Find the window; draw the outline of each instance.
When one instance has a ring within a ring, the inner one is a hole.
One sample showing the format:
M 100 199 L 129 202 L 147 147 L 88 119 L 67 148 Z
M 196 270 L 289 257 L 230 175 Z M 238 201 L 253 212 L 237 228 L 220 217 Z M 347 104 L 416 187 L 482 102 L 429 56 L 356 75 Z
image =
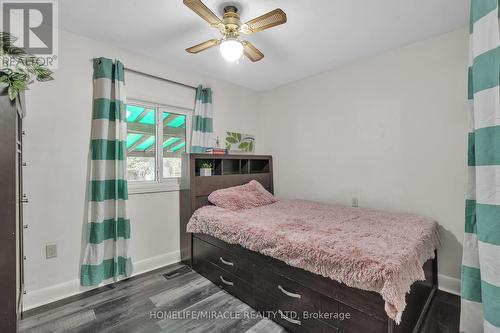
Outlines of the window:
M 142 103 L 129 102 L 126 106 L 127 128 L 127 175 L 132 193 L 166 190 L 178 188 L 178 179 L 181 175 L 181 154 L 186 152 L 188 127 L 190 123 L 192 111 L 171 107 L 158 106 Z

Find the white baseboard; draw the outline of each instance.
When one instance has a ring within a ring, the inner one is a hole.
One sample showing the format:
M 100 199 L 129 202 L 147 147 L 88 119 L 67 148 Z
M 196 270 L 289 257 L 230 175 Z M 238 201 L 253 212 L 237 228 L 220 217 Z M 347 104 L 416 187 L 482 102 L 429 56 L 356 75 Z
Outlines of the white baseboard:
M 180 250 L 172 252 L 149 258 L 133 263 L 133 276 L 137 275 L 154 270 L 155 269 L 163 267 L 167 265 L 175 263 L 180 261 Z
M 99 287 L 81 287 L 79 278 L 59 284 L 37 290 L 29 291 L 23 298 L 23 310 L 25 311 L 34 308 L 74 295 Z M 175 263 L 180 261 L 180 251 L 176 251 L 139 261 L 134 263 L 134 271 L 132 276 L 138 275 L 167 265 Z M 446 275 L 438 274 L 439 289 L 453 294 L 460 295 L 460 279 L 454 278 Z
M 112 280 L 107 283 L 103 283 L 99 286 L 85 287 L 80 286 L 80 279 L 76 279 L 37 290 L 28 291 L 23 297 L 23 311 L 38 307 L 46 304 L 96 288 L 112 282 Z M 132 276 L 138 275 L 167 265 L 175 263 L 180 261 L 180 250 L 168 253 L 136 262 L 133 263 L 134 270 Z
M 461 280 L 456 278 L 452 277 L 446 275 L 438 274 L 438 279 L 439 289 L 453 294 L 458 295 L 460 296 Z

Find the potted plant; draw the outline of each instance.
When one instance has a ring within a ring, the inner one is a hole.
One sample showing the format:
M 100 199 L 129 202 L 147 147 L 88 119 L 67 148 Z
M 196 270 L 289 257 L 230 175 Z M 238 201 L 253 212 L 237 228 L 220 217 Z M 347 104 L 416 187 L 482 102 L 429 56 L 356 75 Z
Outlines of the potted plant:
M 27 53 L 24 49 L 13 45 L 17 38 L 6 32 L 0 32 L 0 56 L 1 60 L 0 71 L 0 89 L 6 90 L 11 101 L 15 100 L 20 93 L 28 88 L 29 84 L 33 83 L 35 79 L 42 82 L 52 80 L 52 72 L 34 56 Z
M 200 166 L 200 176 L 211 176 L 212 174 L 212 164 L 208 162 L 202 162 Z

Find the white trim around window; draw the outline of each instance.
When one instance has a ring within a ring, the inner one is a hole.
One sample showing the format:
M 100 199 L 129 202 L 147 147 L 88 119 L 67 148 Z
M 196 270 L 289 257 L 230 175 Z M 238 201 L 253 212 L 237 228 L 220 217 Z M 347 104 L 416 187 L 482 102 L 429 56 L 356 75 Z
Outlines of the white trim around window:
M 155 181 L 128 181 L 128 191 L 130 195 L 161 192 L 178 191 L 180 190 L 180 178 L 163 178 L 163 152 L 162 145 L 156 144 L 155 170 L 156 169 Z M 139 99 L 127 99 L 127 104 L 149 107 L 155 109 L 156 138 L 163 138 L 163 127 L 158 125 L 162 122 L 162 118 L 163 112 L 168 112 L 187 116 L 186 117 L 186 136 L 185 140 L 186 144 L 186 151 L 188 154 L 190 147 L 191 135 L 192 117 L 194 113 L 194 109 L 183 108 L 144 101 Z
M 179 191 L 180 189 L 180 180 L 177 178 L 173 178 L 160 181 L 146 181 L 142 182 L 136 181 L 132 182 L 128 182 L 128 191 L 129 195 L 141 194 L 162 192 Z

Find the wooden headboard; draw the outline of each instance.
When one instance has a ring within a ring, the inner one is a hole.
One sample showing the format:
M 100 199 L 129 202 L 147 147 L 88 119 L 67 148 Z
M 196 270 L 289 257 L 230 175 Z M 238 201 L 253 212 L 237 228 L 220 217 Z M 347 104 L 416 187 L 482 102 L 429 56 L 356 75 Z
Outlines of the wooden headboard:
M 212 192 L 216 190 L 245 184 L 252 180 L 255 180 L 262 184 L 269 192 L 274 193 L 273 182 L 273 175 L 272 156 L 262 155 L 223 155 L 201 154 L 184 154 L 182 164 L 183 169 L 182 172 L 180 198 L 180 237 L 181 261 L 187 265 L 191 265 L 191 253 L 192 235 L 186 232 L 186 226 L 193 212 L 197 209 L 206 205 L 211 205 L 208 201 L 208 195 Z M 200 176 L 200 165 L 205 162 L 212 164 L 212 176 Z

